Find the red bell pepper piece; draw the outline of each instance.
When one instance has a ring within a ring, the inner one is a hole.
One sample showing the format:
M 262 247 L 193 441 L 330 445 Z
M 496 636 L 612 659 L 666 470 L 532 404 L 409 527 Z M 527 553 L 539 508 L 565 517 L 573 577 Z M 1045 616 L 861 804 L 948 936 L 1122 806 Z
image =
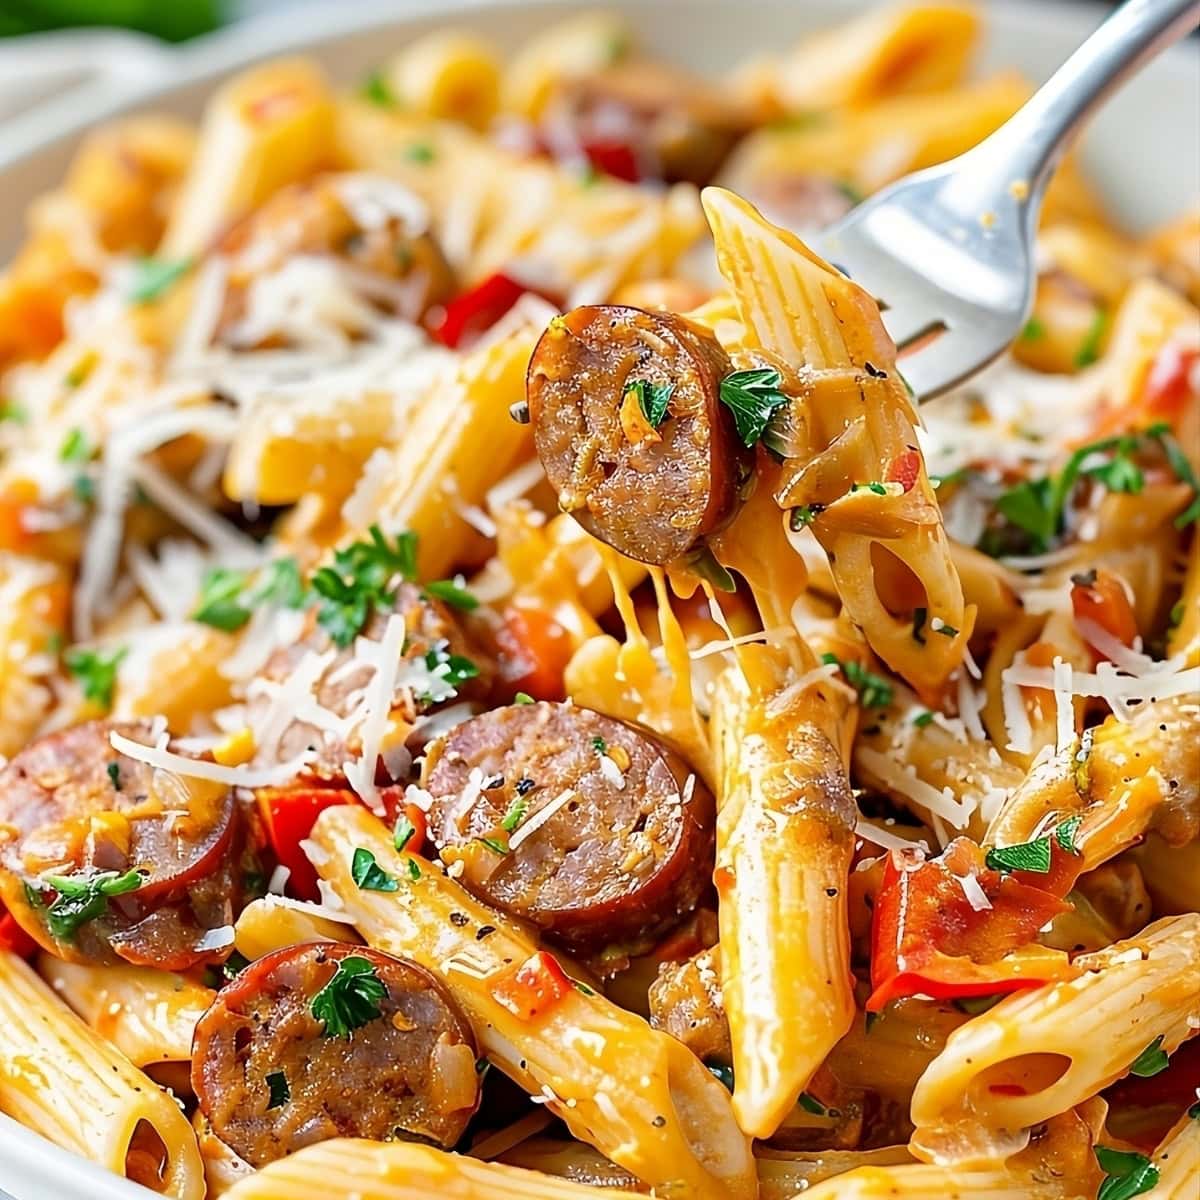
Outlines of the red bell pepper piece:
M 499 272 L 488 277 L 473 288 L 459 295 L 447 303 L 442 317 L 430 331 L 436 340 L 453 349 L 480 336 L 500 320 L 526 291 L 530 290 L 506 274 Z
M 29 958 L 38 948 L 37 944 L 16 921 L 14 917 L 0 903 L 0 951 L 9 951 L 23 958 Z
M 274 854 L 279 863 L 290 870 L 286 889 L 295 898 L 313 901 L 318 900 L 317 875 L 299 843 L 309 837 L 317 817 L 326 808 L 358 802 L 353 792 L 337 788 L 301 787 L 297 788 L 265 788 L 257 791 L 257 800 L 266 825 Z
M 1067 955 L 1029 943 L 1049 920 L 1070 907 L 1056 896 L 1005 873 L 982 869 L 982 850 L 966 839 L 958 839 L 937 859 L 925 860 L 919 852 L 890 852 L 873 912 L 871 959 L 872 994 L 866 1004 L 867 1011 L 878 1011 L 893 999 L 920 994 L 942 999 L 996 994 L 1036 985 L 1069 972 Z M 975 910 L 950 862 L 965 872 L 971 868 L 991 907 Z
M 1076 619 L 1084 618 L 1096 624 L 1126 646 L 1132 646 L 1138 635 L 1136 618 L 1124 584 L 1116 575 L 1104 570 L 1097 570 L 1092 577 L 1077 576 L 1073 579 L 1071 594 L 1073 612 Z
M 538 608 L 510 606 L 503 613 L 503 622 L 496 634 L 499 657 L 499 681 L 509 693 L 525 692 L 537 699 L 560 700 L 565 696 L 563 674 L 574 649 L 569 633 L 552 615 Z
M 572 984 L 555 958 L 544 951 L 537 951 L 522 963 L 503 972 L 491 984 L 491 992 L 495 1000 L 522 1020 L 529 1021 L 550 1011 L 572 990 Z
M 584 141 L 582 148 L 591 165 L 598 171 L 626 182 L 638 183 L 642 177 L 637 154 L 627 142 L 615 139 L 592 138 Z
M 920 453 L 915 449 L 909 448 L 892 460 L 887 476 L 886 482 L 900 483 L 904 492 L 910 491 L 919 477 L 921 462 Z

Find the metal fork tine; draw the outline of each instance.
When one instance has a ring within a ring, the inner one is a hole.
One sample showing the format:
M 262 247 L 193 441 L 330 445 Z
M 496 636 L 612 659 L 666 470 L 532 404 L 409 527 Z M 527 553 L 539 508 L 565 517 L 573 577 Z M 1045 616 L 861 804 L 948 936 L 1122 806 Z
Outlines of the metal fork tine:
M 944 327 L 944 321 L 920 302 L 906 302 L 903 296 L 895 296 L 888 302 L 897 306 L 885 309 L 881 314 L 884 325 L 892 339 L 898 347 L 902 347 L 930 329 Z
M 957 384 L 991 361 L 1003 348 L 995 342 L 975 337 L 963 330 L 948 329 L 928 345 L 900 358 L 898 367 L 919 401 L 923 401 Z

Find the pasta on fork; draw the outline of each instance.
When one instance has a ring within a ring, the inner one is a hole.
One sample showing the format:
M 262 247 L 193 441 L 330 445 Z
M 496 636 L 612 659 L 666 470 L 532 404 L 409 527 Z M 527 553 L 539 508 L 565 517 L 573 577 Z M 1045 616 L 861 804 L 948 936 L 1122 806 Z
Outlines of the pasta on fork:
M 32 208 L 25 245 L 0 277 L 0 1144 L 12 1121 L 124 1178 L 178 1200 L 583 1198 L 597 1190 L 671 1200 L 1194 1197 L 1200 1162 L 1200 243 L 1189 215 L 1145 237 L 1117 227 L 1073 161 L 1057 177 L 1044 212 L 1035 311 L 1010 353 L 967 385 L 918 409 L 874 297 L 805 243 L 871 189 L 973 146 L 1022 102 L 1024 79 L 970 73 L 979 19 L 961 4 L 897 3 L 708 79 L 652 58 L 620 15 L 585 13 L 543 29 L 511 59 L 464 28 L 416 37 L 349 89 L 303 58 L 257 65 L 215 89 L 200 124 L 140 115 L 94 133 L 59 187 Z

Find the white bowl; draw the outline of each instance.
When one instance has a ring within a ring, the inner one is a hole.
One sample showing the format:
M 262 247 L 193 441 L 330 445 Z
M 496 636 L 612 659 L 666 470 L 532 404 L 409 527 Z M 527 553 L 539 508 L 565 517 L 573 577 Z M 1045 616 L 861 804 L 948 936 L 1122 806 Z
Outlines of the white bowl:
M 868 6 L 859 0 L 603 0 L 587 4 L 558 0 L 495 3 L 490 0 L 359 0 L 291 8 L 246 22 L 177 49 L 112 34 L 54 34 L 19 42 L 22 68 L 41 57 L 51 75 L 90 61 L 96 77 L 54 100 L 38 104 L 0 126 L 0 262 L 5 260 L 18 242 L 24 211 L 38 195 L 59 182 L 80 135 L 93 125 L 132 108 L 148 107 L 196 116 L 215 83 L 252 62 L 294 51 L 314 55 L 338 80 L 355 81 L 412 36 L 452 23 L 471 27 L 510 51 L 558 16 L 584 7 L 602 7 L 627 13 L 647 50 L 703 71 L 717 71 L 766 48 L 791 43 L 807 30 L 831 25 Z M 1085 161 L 1119 219 L 1136 231 L 1177 215 L 1200 197 L 1200 67 L 1194 42 L 1162 56 L 1124 89 L 1095 120 L 1084 139 Z M 1102 6 L 1041 0 L 1007 0 L 989 7 L 982 68 L 1015 67 L 1037 82 L 1047 77 L 1107 14 Z M 145 1200 L 151 1193 L 59 1149 L 0 1114 L 0 1186 L 19 1200 Z

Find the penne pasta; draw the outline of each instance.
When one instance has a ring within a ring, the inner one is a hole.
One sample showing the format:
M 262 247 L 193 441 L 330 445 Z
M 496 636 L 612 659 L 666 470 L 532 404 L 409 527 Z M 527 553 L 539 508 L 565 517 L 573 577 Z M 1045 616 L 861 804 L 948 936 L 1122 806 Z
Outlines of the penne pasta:
M 753 1170 L 746 1141 L 735 1125 L 723 1088 L 684 1046 L 589 989 L 570 988 L 545 1016 L 533 1021 L 517 1015 L 492 992 L 497 980 L 538 953 L 535 943 L 421 858 L 396 853 L 382 824 L 364 810 L 342 807 L 322 813 L 313 830 L 313 865 L 335 892 L 370 946 L 408 956 L 440 975 L 468 1014 L 487 1058 L 566 1123 L 572 1132 L 645 1181 L 660 1186 L 676 1179 L 700 1200 L 754 1195 Z M 396 895 L 361 891 L 350 878 L 350 860 L 359 847 L 369 850 L 381 867 L 402 882 Z M 450 921 L 451 913 L 467 917 L 466 924 Z
M 28 965 L 8 951 L 0 951 L 0 1109 L 59 1145 L 177 1200 L 203 1200 L 204 1176 L 192 1129 L 174 1100 L 66 1007 Z

